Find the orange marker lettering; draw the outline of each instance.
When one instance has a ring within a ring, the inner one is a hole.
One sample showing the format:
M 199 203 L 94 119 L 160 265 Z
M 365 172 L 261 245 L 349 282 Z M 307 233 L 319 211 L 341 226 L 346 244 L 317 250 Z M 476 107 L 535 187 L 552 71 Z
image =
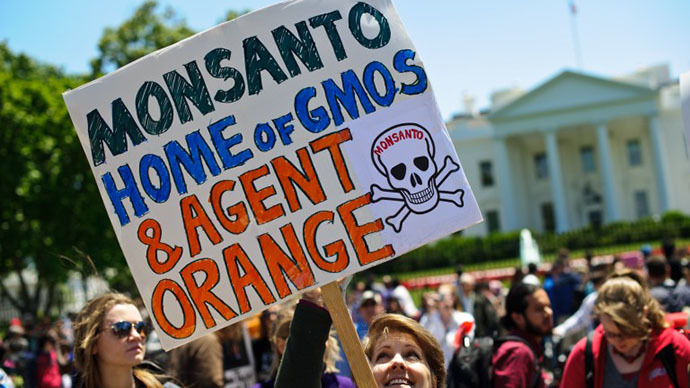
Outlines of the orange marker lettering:
M 352 140 L 350 129 L 346 128 L 336 132 L 332 133 L 310 142 L 310 145 L 312 152 L 317 153 L 325 149 L 327 149 L 330 155 L 342 187 L 345 193 L 346 193 L 354 189 L 354 186 L 348 172 L 346 164 L 344 160 L 340 146 L 344 142 Z
M 371 198 L 369 193 L 344 203 L 338 206 L 337 210 L 342 221 L 347 231 L 361 265 L 366 265 L 378 260 L 393 256 L 395 252 L 390 244 L 384 246 L 374 251 L 370 251 L 364 237 L 369 234 L 383 230 L 383 223 L 380 218 L 368 223 L 362 225 L 358 225 L 353 213 L 357 209 L 371 203 Z
M 316 245 L 316 232 L 321 223 L 326 222 L 333 223 L 334 213 L 330 211 L 320 211 L 310 216 L 306 221 L 304 227 L 304 235 L 306 248 L 312 260 L 318 268 L 328 272 L 335 273 L 340 272 L 348 266 L 350 261 L 345 244 L 341 239 L 323 246 L 327 256 L 331 257 L 335 256 L 335 260 L 331 262 L 322 257 Z
M 288 276 L 288 278 L 297 289 L 300 290 L 312 285 L 314 282 L 314 277 L 308 264 L 294 230 L 291 224 L 287 224 L 280 228 L 283 237 L 294 260 L 286 254 L 282 250 L 269 234 L 263 234 L 258 237 L 258 240 L 265 259 L 271 277 L 280 297 L 284 298 L 292 293 L 291 292 L 283 275 L 283 270 Z
M 153 315 L 160 328 L 167 334 L 172 337 L 178 339 L 188 338 L 195 331 L 196 317 L 194 309 L 183 290 L 177 283 L 169 279 L 163 279 L 158 283 L 154 289 L 152 297 L 152 305 Z M 183 322 L 180 327 L 176 327 L 169 321 L 165 315 L 165 307 L 163 304 L 163 298 L 167 290 L 172 293 L 182 309 L 183 315 Z
M 229 278 L 240 307 L 240 312 L 245 313 L 252 310 L 248 300 L 245 289 L 248 286 L 252 286 L 266 305 L 273 303 L 275 299 L 268 288 L 265 282 L 240 245 L 236 243 L 223 250 L 224 259 Z M 240 269 L 246 274 L 240 276 Z
M 137 235 L 140 241 L 144 244 L 148 246 L 146 253 L 147 261 L 151 269 L 157 274 L 162 274 L 172 269 L 180 259 L 183 249 L 178 246 L 173 247 L 161 242 L 162 234 L 160 223 L 153 219 L 146 219 L 139 226 Z M 158 259 L 158 251 L 162 251 L 168 256 L 162 263 Z M 151 236 L 147 233 L 152 230 Z
M 276 194 L 275 188 L 271 185 L 258 190 L 254 184 L 255 180 L 269 173 L 268 167 L 264 165 L 260 167 L 246 172 L 240 175 L 239 179 L 242 186 L 251 209 L 257 220 L 257 224 L 263 224 L 285 215 L 282 205 L 277 204 L 267 209 L 263 203 L 264 200 Z
M 306 147 L 297 150 L 297 154 L 304 173 L 302 173 L 286 158 L 282 156 L 276 158 L 271 161 L 274 170 L 287 200 L 289 208 L 293 213 L 301 209 L 301 205 L 298 199 L 295 189 L 295 185 L 302 190 L 313 204 L 317 204 L 326 200 L 324 192 L 321 186 L 313 164 Z
M 206 213 L 196 195 L 191 195 L 184 198 L 180 201 L 181 212 L 183 220 L 191 257 L 197 256 L 201 251 L 199 236 L 197 232 L 197 228 L 201 227 L 210 241 L 215 245 L 222 242 L 222 238 Z
M 208 305 L 210 305 L 217 311 L 228 321 L 238 315 L 211 291 L 217 284 L 219 279 L 219 273 L 217 264 L 211 259 L 206 258 L 194 261 L 183 268 L 180 272 L 182 278 L 193 302 L 200 314 L 206 327 L 211 328 L 217 325 L 209 310 Z M 202 284 L 198 286 L 194 274 L 200 272 L 205 273 L 205 278 Z
M 210 199 L 214 212 L 219 222 L 226 231 L 235 234 L 242 234 L 247 228 L 249 223 L 249 219 L 246 207 L 243 202 L 239 202 L 223 210 L 221 203 L 222 196 L 225 192 L 232 191 L 235 185 L 235 182 L 231 180 L 222 180 L 215 184 L 211 190 Z

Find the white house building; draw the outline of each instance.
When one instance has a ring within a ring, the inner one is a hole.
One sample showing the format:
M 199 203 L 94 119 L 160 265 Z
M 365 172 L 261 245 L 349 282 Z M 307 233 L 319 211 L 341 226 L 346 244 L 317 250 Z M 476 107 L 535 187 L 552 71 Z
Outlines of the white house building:
M 494 94 L 490 113 L 458 115 L 447 126 L 466 174 L 485 218 L 485 222 L 467 230 L 465 235 L 483 235 L 493 231 L 507 231 L 525 227 L 538 231 L 551 230 L 561 232 L 594 224 L 623 220 L 633 220 L 675 210 L 690 213 L 690 159 L 686 150 L 680 106 L 680 92 L 677 80 L 670 80 L 668 66 L 657 66 L 620 79 L 609 79 L 571 71 L 564 71 L 527 93 L 514 90 Z

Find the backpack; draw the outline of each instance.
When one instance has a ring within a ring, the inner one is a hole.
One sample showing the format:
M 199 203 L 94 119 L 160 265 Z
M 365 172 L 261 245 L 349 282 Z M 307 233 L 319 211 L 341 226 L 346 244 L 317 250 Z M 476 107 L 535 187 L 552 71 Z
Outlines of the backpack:
M 536 387 L 538 383 L 541 372 L 537 355 L 527 341 L 520 337 L 516 336 L 508 336 L 500 337 L 494 341 L 491 337 L 483 337 L 471 341 L 465 335 L 461 344 L 454 353 L 448 368 L 447 379 L 447 388 L 489 388 L 493 387 L 493 378 L 492 357 L 495 351 L 505 342 L 521 342 L 527 345 L 534 354 L 535 364 L 535 372 L 531 387 Z
M 656 356 L 662 363 L 675 388 L 680 388 L 677 378 L 675 366 L 676 365 L 674 349 L 672 344 L 669 344 L 660 351 Z M 585 372 L 586 388 L 594 388 L 595 383 L 594 378 L 594 363 L 592 345 L 592 331 L 588 335 L 585 350 Z

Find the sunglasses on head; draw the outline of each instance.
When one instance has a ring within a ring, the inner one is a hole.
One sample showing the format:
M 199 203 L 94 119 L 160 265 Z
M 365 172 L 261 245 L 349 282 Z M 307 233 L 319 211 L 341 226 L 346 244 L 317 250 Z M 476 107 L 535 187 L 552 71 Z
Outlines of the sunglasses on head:
M 112 333 L 119 338 L 123 338 L 129 336 L 133 326 L 140 335 L 146 335 L 148 328 L 146 322 L 142 321 L 135 322 L 123 321 L 119 321 L 111 325 Z

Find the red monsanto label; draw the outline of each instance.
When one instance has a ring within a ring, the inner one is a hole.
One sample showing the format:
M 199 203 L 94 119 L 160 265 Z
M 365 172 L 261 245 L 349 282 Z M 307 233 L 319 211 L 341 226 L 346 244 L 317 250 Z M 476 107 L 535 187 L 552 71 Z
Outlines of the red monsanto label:
M 424 133 L 417 129 L 409 128 L 411 129 L 402 129 L 397 132 L 388 135 L 380 140 L 374 149 L 374 153 L 378 156 L 379 155 L 388 148 L 403 140 L 409 139 L 422 140 L 424 137 Z

